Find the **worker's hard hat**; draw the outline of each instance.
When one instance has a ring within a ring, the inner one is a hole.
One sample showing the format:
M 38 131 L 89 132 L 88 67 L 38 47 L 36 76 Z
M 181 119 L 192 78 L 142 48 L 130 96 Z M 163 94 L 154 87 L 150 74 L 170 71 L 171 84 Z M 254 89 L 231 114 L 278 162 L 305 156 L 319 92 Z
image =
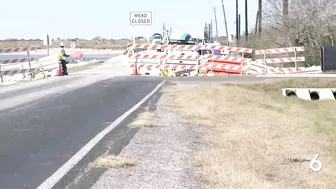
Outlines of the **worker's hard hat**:
M 64 46 L 64 44 L 62 41 L 59 46 L 62 46 L 60 47 Z

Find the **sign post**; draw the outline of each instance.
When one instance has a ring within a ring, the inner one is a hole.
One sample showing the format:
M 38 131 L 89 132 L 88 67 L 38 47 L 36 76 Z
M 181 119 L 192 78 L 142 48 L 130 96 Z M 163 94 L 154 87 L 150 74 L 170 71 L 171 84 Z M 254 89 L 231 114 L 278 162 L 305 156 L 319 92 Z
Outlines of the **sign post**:
M 150 27 L 148 26 L 146 26 L 146 35 L 148 43 L 149 45 L 150 41 Z
M 148 44 L 149 42 L 149 36 L 150 36 L 149 32 L 149 28 L 152 24 L 152 12 L 150 11 L 133 11 L 135 12 L 130 12 L 130 24 L 132 28 L 133 43 L 135 43 L 135 31 L 134 27 L 137 26 L 146 26 L 147 29 L 146 34 L 147 32 Z
M 135 44 L 135 30 L 134 26 L 131 26 L 131 30 L 132 30 L 131 34 L 132 38 L 132 43 Z
M 43 40 L 43 43 L 46 47 L 47 45 L 47 53 L 49 57 L 49 49 L 51 44 L 52 46 L 52 41 L 50 39 L 48 34 L 47 37 L 47 38 Z

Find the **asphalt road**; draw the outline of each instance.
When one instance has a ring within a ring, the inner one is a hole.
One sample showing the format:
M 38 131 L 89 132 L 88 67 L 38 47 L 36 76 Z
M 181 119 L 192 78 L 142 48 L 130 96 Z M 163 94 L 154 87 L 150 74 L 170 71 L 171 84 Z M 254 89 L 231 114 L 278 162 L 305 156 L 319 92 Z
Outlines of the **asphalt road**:
M 95 83 L 88 86 L 70 91 L 61 95 L 55 94 L 41 100 L 24 108 L 19 107 L 9 112 L 0 112 L 0 189 L 35 188 L 40 184 L 60 167 L 85 144 L 98 133 L 129 109 L 137 103 L 157 86 L 163 79 L 159 78 L 141 77 L 143 78 L 116 78 Z

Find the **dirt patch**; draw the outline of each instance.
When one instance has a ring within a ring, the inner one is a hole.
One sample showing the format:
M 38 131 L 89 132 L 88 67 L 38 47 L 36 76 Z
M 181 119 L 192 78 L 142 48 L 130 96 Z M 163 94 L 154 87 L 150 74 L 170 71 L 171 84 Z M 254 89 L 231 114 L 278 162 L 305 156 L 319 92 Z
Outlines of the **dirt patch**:
M 119 156 L 108 155 L 107 155 L 100 157 L 95 160 L 95 161 L 90 165 L 97 168 L 122 168 L 135 166 L 137 164 L 133 161 Z
M 174 100 L 164 105 L 174 108 L 184 119 L 187 124 L 198 126 L 202 129 L 207 150 L 202 150 L 195 156 L 189 158 L 202 176 L 203 188 L 257 188 L 261 189 L 296 188 L 315 189 L 320 187 L 329 188 L 336 188 L 335 180 L 336 176 L 336 156 L 335 152 L 336 146 L 336 101 L 306 101 L 296 98 L 282 97 L 281 92 L 281 87 L 336 87 L 336 81 L 328 79 L 286 79 L 253 84 L 226 84 L 195 86 L 174 86 L 164 89 L 165 95 L 169 95 Z M 320 172 L 309 172 L 309 162 L 316 154 L 320 154 L 319 160 L 321 160 L 324 166 Z

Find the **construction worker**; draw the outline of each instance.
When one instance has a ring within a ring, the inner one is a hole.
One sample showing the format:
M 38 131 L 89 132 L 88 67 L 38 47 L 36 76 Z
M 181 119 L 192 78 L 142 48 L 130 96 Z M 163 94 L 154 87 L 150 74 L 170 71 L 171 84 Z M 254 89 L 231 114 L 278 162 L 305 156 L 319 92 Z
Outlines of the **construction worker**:
M 58 59 L 62 66 L 62 71 L 63 75 L 68 75 L 67 68 L 66 64 L 68 63 L 67 58 L 68 57 L 70 56 L 66 54 L 64 48 L 64 44 L 62 41 L 60 44 L 60 48 L 58 50 Z
M 134 50 L 132 46 L 128 45 L 127 46 L 127 47 L 123 54 L 125 55 L 126 54 L 134 54 Z

